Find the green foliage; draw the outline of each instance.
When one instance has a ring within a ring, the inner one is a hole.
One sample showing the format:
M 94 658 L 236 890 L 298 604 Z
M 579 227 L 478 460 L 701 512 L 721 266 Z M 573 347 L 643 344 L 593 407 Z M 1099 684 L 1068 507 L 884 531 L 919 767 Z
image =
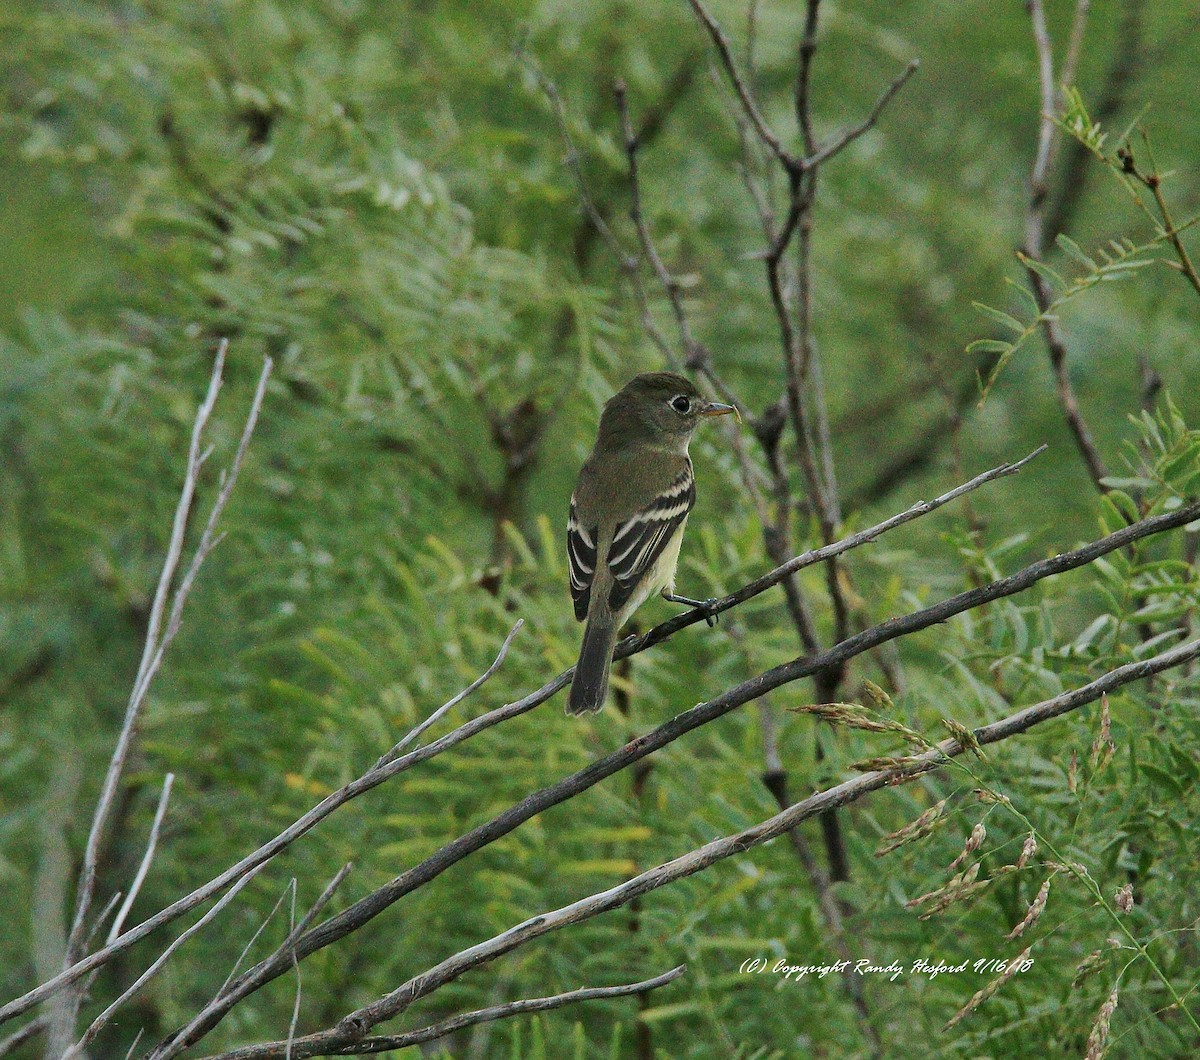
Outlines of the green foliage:
M 359 0 L 30 3 L 0 14 L 2 284 L 0 347 L 0 867 L 11 914 L 0 936 L 0 995 L 11 998 L 54 971 L 53 918 L 37 903 L 71 876 L 49 856 L 57 839 L 76 858 L 141 648 L 192 422 L 218 336 L 232 341 L 209 470 L 232 453 L 264 353 L 278 364 L 245 472 L 147 711 L 119 805 L 120 843 L 101 868 L 100 904 L 133 878 L 164 773 L 178 774 L 160 853 L 132 914 L 134 923 L 216 874 L 354 776 L 485 669 L 517 616 L 526 620 L 501 671 L 431 734 L 534 690 L 573 661 L 580 632 L 568 610 L 561 530 L 571 483 L 611 388 L 636 370 L 662 367 L 628 285 L 582 216 L 550 106 L 513 49 L 519 40 L 558 86 L 591 189 L 627 246 L 635 245 L 610 83 L 624 77 L 638 122 L 678 93 L 642 152 L 644 209 L 701 339 L 754 412 L 776 398 L 783 378 L 755 211 L 738 181 L 738 137 L 687 4 L 364 3 Z M 873 130 L 822 172 L 814 228 L 814 314 L 848 530 L 951 486 L 955 445 L 968 473 L 1052 442 L 1051 455 L 971 499 L 978 522 L 948 508 L 853 554 L 847 564 L 857 621 L 882 621 L 1196 496 L 1200 482 L 1196 301 L 1174 273 L 1153 279 L 1168 233 L 1092 179 L 1051 261 L 1012 260 L 1036 116 L 1032 49 L 1023 12 L 941 0 L 905 11 L 876 1 L 827 11 L 813 84 L 819 137 L 863 115 L 897 63 L 920 53 L 923 70 Z M 1127 688 L 1096 704 L 842 812 L 852 879 L 837 886 L 854 955 L 877 963 L 1035 958 L 947 1034 L 940 1030 L 992 973 L 863 979 L 879 1036 L 956 1056 L 1081 1052 L 1098 1009 L 1119 979 L 1113 1055 L 1189 1055 L 1197 1035 L 1174 1001 L 1194 988 L 1200 698 L 1194 673 L 1185 668 Z M 869 1043 L 840 979 L 741 974 L 745 959 L 824 964 L 838 955 L 794 849 L 782 839 L 546 939 L 454 982 L 405 1016 L 409 1027 L 512 999 L 650 977 L 686 960 L 687 976 L 658 993 L 486 1025 L 445 1042 L 449 1055 L 622 1057 L 650 1045 L 664 1057 L 866 1055 Z M 781 595 L 774 591 L 615 668 L 612 685 L 631 705 L 579 723 L 550 703 L 368 793 L 291 848 L 147 987 L 102 1045 L 121 1056 L 141 1026 L 152 1041 L 187 1019 L 216 989 L 294 878 L 301 911 L 348 860 L 356 866 L 329 909 L 337 912 L 475 825 L 693 704 L 800 652 Z M 818 717 L 809 684 L 786 686 L 769 701 L 793 799 L 853 775 L 858 764 L 987 722 L 1179 642 L 1196 626 L 1195 527 L 1112 555 L 853 664 L 839 717 Z M 779 808 L 763 784 L 763 716 L 750 705 L 658 752 L 643 785 L 626 772 L 531 820 L 302 966 L 301 1031 L 318 1029 L 466 946 L 769 816 Z M 681 559 L 679 590 L 703 597 L 733 590 L 769 566 L 734 453 L 715 430 L 694 445 L 700 496 Z M 1087 487 L 1034 342 L 1047 313 L 1068 329 L 1074 380 L 1103 452 L 1127 458 L 1102 497 Z M 788 131 L 798 23 L 792 5 L 759 4 L 757 93 L 774 128 Z M 1159 49 L 1141 94 L 1170 108 L 1160 149 L 1187 163 L 1200 146 L 1193 64 L 1182 49 Z M 204 1044 L 211 1051 L 286 1034 L 297 982 L 287 977 L 243 1003 Z M 98 978 L 86 1016 L 152 959 L 142 946 Z M 1063 125 L 1100 159 L 1112 143 L 1071 93 Z M 1103 78 L 1114 31 L 1099 15 L 1080 83 Z M 1137 415 L 1139 353 L 1175 395 Z M 1028 266 L 1049 281 L 1055 298 L 1044 314 L 1008 276 Z M 824 641 L 834 628 L 820 570 L 801 577 Z M 288 897 L 244 958 L 266 956 L 288 931 Z M 958 878 L 952 901 L 929 919 L 907 903 Z M 713 4 L 743 56 L 745 6 Z M 1052 875 L 1046 908 L 1018 939 L 1004 940 Z M 880 861 L 875 850 L 935 805 L 941 810 Z M 990 365 L 986 407 L 958 400 Z M 1000 336 L 970 340 L 975 303 Z M 1146 33 L 1168 40 L 1171 13 L 1154 11 Z M 670 334 L 670 308 L 655 294 L 649 310 Z M 819 541 L 800 512 L 796 551 Z M 644 628 L 671 613 L 655 601 L 638 617 Z M 951 870 L 978 823 L 987 837 Z M 1130 882 L 1135 904 L 1122 914 L 1112 896 Z M 1041 851 L 1014 868 L 1030 833 Z
M 1069 281 L 1053 268 L 1020 252 L 1017 256 L 1023 265 L 1046 280 L 1054 296 L 1044 310 L 1040 310 L 1037 301 L 1027 288 L 1010 280 L 1009 287 L 1026 302 L 1035 314 L 1027 323 L 996 308 L 977 302 L 973 304 L 980 313 L 1014 335 L 1011 340 L 977 339 L 967 345 L 967 353 L 997 354 L 995 366 L 983 388 L 981 402 L 987 399 L 1001 371 L 1018 351 L 1039 333 L 1045 320 L 1056 318 L 1067 304 L 1097 284 L 1126 278 L 1133 272 L 1161 260 L 1143 256 L 1166 240 L 1164 235 L 1138 247 L 1129 239 L 1111 240 L 1108 248 L 1101 247 L 1096 252 L 1100 260 L 1090 257 L 1070 238 L 1060 232 L 1055 242 L 1083 271 Z

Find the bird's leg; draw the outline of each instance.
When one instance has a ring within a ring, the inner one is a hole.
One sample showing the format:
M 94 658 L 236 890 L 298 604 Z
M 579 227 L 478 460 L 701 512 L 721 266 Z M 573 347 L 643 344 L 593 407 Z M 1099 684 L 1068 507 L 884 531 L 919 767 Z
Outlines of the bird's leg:
M 664 588 L 661 593 L 663 599 L 669 602 L 684 604 L 705 611 L 705 620 L 710 628 L 715 626 L 719 620 L 719 613 L 712 610 L 718 602 L 717 598 L 709 598 L 705 600 L 699 600 L 677 595 Z

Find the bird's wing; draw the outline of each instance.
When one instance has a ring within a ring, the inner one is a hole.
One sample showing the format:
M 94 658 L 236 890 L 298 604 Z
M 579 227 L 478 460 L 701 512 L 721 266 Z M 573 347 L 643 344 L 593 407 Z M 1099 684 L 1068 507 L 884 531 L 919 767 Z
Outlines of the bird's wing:
M 590 595 L 596 564 L 598 527 L 584 527 L 578 519 L 574 495 L 570 504 L 567 534 L 567 552 L 569 564 L 570 588 L 577 620 L 582 621 L 587 615 L 590 599 Z
M 668 542 L 678 532 L 695 502 L 696 493 L 691 463 L 688 459 L 676 478 L 647 504 L 616 526 L 607 554 L 607 562 L 614 579 L 608 602 L 614 613 L 618 613 L 633 594 L 642 577 L 651 570 Z M 577 596 L 576 606 L 578 614 L 579 602 Z

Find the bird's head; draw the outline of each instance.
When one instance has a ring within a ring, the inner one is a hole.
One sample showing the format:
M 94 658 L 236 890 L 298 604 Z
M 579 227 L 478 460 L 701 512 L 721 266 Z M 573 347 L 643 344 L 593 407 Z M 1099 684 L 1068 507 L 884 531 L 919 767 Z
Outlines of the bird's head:
M 599 447 L 609 449 L 621 448 L 635 442 L 670 448 L 685 448 L 691 434 L 702 419 L 736 412 L 733 405 L 706 400 L 690 380 L 674 373 L 646 373 L 634 377 L 606 403 L 599 428 Z

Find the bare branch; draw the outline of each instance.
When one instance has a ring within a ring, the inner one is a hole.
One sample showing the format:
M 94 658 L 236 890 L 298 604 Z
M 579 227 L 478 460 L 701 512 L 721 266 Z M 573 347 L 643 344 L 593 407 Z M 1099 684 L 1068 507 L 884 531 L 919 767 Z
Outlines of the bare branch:
M 530 696 L 471 721 L 431 744 L 417 748 L 381 767 L 373 767 L 360 777 L 328 796 L 277 836 L 209 881 L 124 933 L 107 945 L 31 991 L 0 1008 L 0 1023 L 20 1014 L 105 964 L 157 929 L 171 922 L 212 898 L 249 873 L 255 871 L 341 806 L 401 772 L 442 752 L 498 722 L 523 713 L 549 698 L 570 681 L 570 670 Z
M 1041 113 L 1037 148 L 1031 176 L 1031 197 L 1039 206 L 1047 194 L 1047 180 L 1051 156 L 1052 143 L 1056 136 L 1055 113 L 1055 91 L 1052 46 L 1047 27 L 1043 0 L 1029 0 L 1028 7 L 1031 18 L 1038 59 Z
M 524 619 L 518 619 L 506 637 L 494 661 L 479 677 L 436 710 L 426 719 L 415 727 L 388 752 L 379 758 L 374 768 L 378 769 L 395 760 L 406 746 L 412 742 L 448 712 L 475 692 L 497 672 L 505 660 L 514 637 L 524 625 Z
M 217 498 L 192 561 L 173 598 L 169 615 L 166 609 L 183 550 L 185 536 L 201 468 L 210 453 L 201 450 L 201 439 L 219 395 L 228 342 L 220 341 L 207 393 L 194 420 L 183 484 L 172 527 L 166 555 L 150 611 L 142 656 L 118 737 L 96 805 L 79 876 L 74 918 L 63 961 L 64 970 L 76 964 L 83 953 L 85 928 L 95 889 L 97 867 L 106 829 L 145 697 L 162 661 L 165 652 L 179 628 L 183 607 L 203 560 L 215 545 L 214 526 L 232 491 L 260 407 L 272 361 L 265 359 L 263 374 L 239 446 L 226 481 Z M 64 1002 L 50 1034 L 50 1052 L 66 1047 L 72 1037 L 81 993 L 73 991 Z
M 635 227 L 642 250 L 667 295 L 672 307 L 684 349 L 684 362 L 689 367 L 694 367 L 698 346 L 691 330 L 683 304 L 680 285 L 667 268 L 657 251 L 651 238 L 643 215 L 637 157 L 639 145 L 628 106 L 626 87 L 623 81 L 618 80 L 614 85 L 614 94 L 620 118 L 623 142 L 628 165 L 630 197 L 629 216 Z
M 1060 79 L 1058 100 L 1061 105 L 1062 92 L 1074 87 L 1080 57 L 1082 53 L 1082 45 L 1090 9 L 1090 0 L 1076 0 L 1076 7 L 1071 29 L 1066 56 L 1064 60 Z
M 1111 60 L 1091 113 L 1096 124 L 1106 125 L 1122 109 L 1131 90 L 1140 75 L 1152 67 L 1144 45 L 1144 21 L 1146 0 L 1127 0 L 1121 7 L 1121 22 L 1117 29 Z M 1088 164 L 1092 157 L 1089 148 L 1073 137 L 1067 144 L 1067 151 L 1056 182 L 1058 190 L 1048 209 L 1045 225 L 1046 241 L 1051 243 L 1058 234 L 1066 230 L 1081 200 L 1093 168 Z M 1075 85 L 1075 75 L 1070 47 L 1061 80 L 1069 86 Z M 1071 38 L 1073 44 L 1076 28 L 1082 33 L 1083 24 L 1080 20 L 1080 8 L 1078 4 Z M 1057 155 L 1052 151 L 1052 164 Z
M 143 987 L 184 943 L 216 917 L 257 874 L 262 869 L 261 865 L 243 877 L 208 911 L 194 924 L 177 937 L 139 978 L 102 1012 L 93 1021 L 80 1039 L 64 1056 L 64 1060 L 84 1056 L 87 1048 L 116 1012 L 120 1008 L 139 992 Z
M 120 935 L 122 927 L 142 886 L 154 856 L 162 823 L 168 803 L 174 779 L 174 773 L 168 773 L 165 778 L 159 801 L 150 831 L 145 852 L 129 891 L 112 923 L 106 942 L 110 944 Z
M 282 943 L 270 955 L 269 960 L 279 959 L 283 954 L 290 954 L 297 974 L 299 988 L 299 969 L 294 957 L 294 944 L 296 939 L 308 929 L 352 870 L 352 863 L 347 863 L 332 879 L 318 898 L 298 923 L 294 922 L 294 909 L 297 883 L 294 877 L 270 913 L 243 950 L 229 975 L 216 994 L 200 1012 L 201 1016 L 220 1000 L 233 980 L 242 961 L 290 891 L 292 896 L 293 914 L 293 923 Z M 293 1015 L 294 1021 L 299 1010 L 294 1010 Z M 293 1037 L 295 1023 L 293 1022 L 291 1032 Z
M 998 466 L 930 501 L 917 502 L 904 511 L 881 522 L 831 544 L 805 552 L 725 597 L 718 599 L 708 613 L 720 613 L 756 596 L 802 569 L 827 560 L 873 540 L 888 531 L 931 512 L 987 483 L 1016 473 L 1048 448 L 1043 445 L 1019 461 Z M 614 659 L 641 651 L 667 638 L 680 629 L 704 620 L 704 611 L 697 609 L 677 616 L 636 637 L 627 638 L 619 644 Z
M 636 268 L 637 262 L 628 255 L 596 204 L 591 194 L 581 165 L 579 153 L 570 132 L 564 104 L 556 85 L 541 69 L 524 48 L 519 46 L 516 53 L 518 59 L 533 76 L 550 104 L 565 150 L 565 163 L 575 182 L 582 206 L 590 221 L 605 243 L 623 271 L 629 272 Z
M 1045 255 L 1045 214 L 1049 168 L 1060 131 L 1056 122 L 1056 93 L 1051 42 L 1047 28 L 1043 0 L 1028 0 L 1038 59 L 1041 108 L 1037 149 L 1030 179 L 1030 191 L 1025 220 L 1025 255 L 1035 264 L 1040 263 Z M 1096 489 L 1102 493 L 1108 490 L 1103 481 L 1108 475 L 1081 409 L 1070 378 L 1065 339 L 1057 318 L 1050 310 L 1053 294 L 1045 277 L 1028 262 L 1026 268 L 1030 286 L 1036 301 L 1055 379 L 1057 397 L 1065 419 Z M 1076 27 L 1082 35 L 1082 22 L 1077 9 Z
M 436 1040 L 446 1035 L 473 1025 L 530 1013 L 550 1010 L 585 1001 L 644 994 L 668 984 L 681 976 L 686 970 L 686 965 L 681 965 L 664 974 L 638 983 L 608 987 L 584 988 L 548 997 L 520 1000 L 455 1016 L 432 1025 L 395 1035 L 364 1038 L 351 1044 L 333 1050 L 330 1055 L 362 1055 L 388 1051 Z M 248 1060 L 252 1058 L 282 1057 L 287 1054 L 278 1050 L 283 1043 L 272 1043 L 268 1045 L 251 1046 L 212 1056 L 204 1060 Z
M 202 463 L 201 437 L 213 410 L 220 390 L 227 343 L 223 339 L 218 348 L 206 398 L 199 407 L 193 426 L 183 485 L 176 510 L 166 556 L 150 611 L 146 638 L 141 659 L 120 732 L 97 803 L 87 841 L 78 886 L 74 920 L 64 958 L 64 968 L 74 964 L 79 957 L 87 917 L 94 893 L 101 842 L 112 808 L 146 690 L 153 675 L 153 667 L 159 645 L 159 631 L 165 616 L 171 587 L 182 553 L 187 525 Z
M 570 668 L 527 696 L 475 718 L 432 743 L 414 749 L 382 767 L 374 768 L 325 798 L 277 836 L 206 883 L 129 930 L 111 944 L 85 958 L 67 970 L 0 1008 L 0 1023 L 17 1016 L 112 959 L 154 931 L 212 898 L 246 873 L 269 860 L 346 803 L 400 773 L 455 746 L 487 728 L 533 709 L 568 685 L 573 672 Z M 715 603 L 718 612 L 733 608 L 787 580 L 799 570 L 872 541 L 888 531 L 927 514 L 992 481 L 1014 474 L 1042 451 L 1044 447 L 1015 463 L 1000 465 L 930 501 L 919 502 L 903 512 L 831 545 L 805 552 Z M 696 609 L 674 617 L 639 636 L 627 637 L 616 646 L 615 660 L 637 654 L 704 619 L 705 612 Z
M 856 125 L 843 131 L 827 143 L 801 160 L 800 165 L 803 170 L 811 170 L 836 155 L 872 128 L 878 121 L 884 110 L 896 94 L 919 68 L 920 64 L 919 59 L 913 59 L 897 77 L 884 89 L 865 119 Z
M 1180 236 L 1180 230 L 1175 226 L 1161 189 L 1161 182 L 1156 180 L 1151 189 L 1158 207 L 1163 217 L 1164 233 L 1170 240 L 1178 256 L 1180 265 L 1179 269 L 1185 276 L 1195 291 L 1200 295 L 1200 276 Z
M 786 150 L 777 136 L 773 133 L 754 100 L 752 90 L 737 69 L 729 41 L 724 32 L 700 0 L 689 0 L 690 4 L 712 39 L 722 63 L 746 114 L 760 139 L 789 171 L 794 170 L 798 162 Z
M 292 947 L 296 939 L 307 930 L 327 905 L 341 885 L 353 869 L 353 863 L 346 863 L 330 881 L 322 893 L 302 918 L 290 931 L 280 948 L 282 950 Z
M 781 686 L 835 666 L 891 640 L 922 630 L 986 603 L 1018 593 L 1046 578 L 1077 568 L 1146 537 L 1183 526 L 1200 518 L 1200 501 L 1136 523 L 1078 549 L 1041 560 L 1009 576 L 959 594 L 919 611 L 893 618 L 854 635 L 820 654 L 798 658 L 759 674 L 686 711 L 560 781 L 525 797 L 522 801 L 456 839 L 299 939 L 295 950 L 302 959 L 358 929 L 407 894 L 429 883 L 452 865 L 513 830 L 532 817 L 575 796 L 686 734 Z M 173 1034 L 152 1054 L 154 1060 L 168 1060 L 196 1042 L 238 1002 L 287 970 L 287 962 L 262 962 L 242 976 L 206 1023 L 187 1039 Z
M 810 92 L 812 68 L 817 44 L 816 39 L 820 7 L 820 0 L 807 0 L 806 7 L 805 24 L 798 52 L 797 74 L 794 91 L 794 106 L 797 123 L 801 131 L 805 154 L 811 155 L 817 150 L 811 112 Z
M 269 912 L 259 925 L 242 950 L 227 977 L 217 992 L 217 997 L 221 994 L 233 979 L 245 958 L 289 896 L 294 896 L 297 885 L 296 877 L 292 877 Z
M 193 584 L 204 561 L 221 539 L 216 533 L 216 526 L 233 492 L 251 440 L 265 396 L 266 388 L 274 364 L 270 357 L 264 357 L 264 362 L 236 452 L 227 470 L 222 472 L 221 485 L 189 567 L 175 594 L 167 627 L 152 664 L 150 673 L 145 683 L 147 688 L 158 668 L 166 651 L 179 628 L 184 607 Z
M 45 1032 L 49 1024 L 49 1016 L 43 1015 L 37 1017 L 0 1041 L 0 1058 L 9 1055 L 19 1047 L 38 1035 Z
M 757 825 L 716 840 L 647 871 L 615 887 L 529 919 L 488 940 L 453 955 L 388 994 L 344 1017 L 337 1027 L 294 1040 L 292 1055 L 297 1058 L 316 1056 L 336 1050 L 344 1052 L 379 1023 L 399 1016 L 416 1000 L 427 996 L 465 973 L 542 936 L 613 910 L 644 894 L 691 875 L 788 832 L 806 820 L 859 799 L 870 792 L 909 781 L 930 771 L 943 768 L 967 749 L 958 739 L 948 739 L 887 769 L 869 772 L 806 798 Z M 1122 666 L 1089 683 L 972 731 L 974 746 L 991 745 L 1072 711 L 1124 685 L 1176 667 L 1200 656 L 1200 641 L 1194 641 L 1150 658 Z M 225 1054 L 219 1060 L 253 1060 L 278 1056 L 278 1042 Z
M 201 447 L 202 436 L 210 419 L 220 391 L 228 343 L 223 339 L 218 348 L 206 396 L 199 408 L 193 424 L 183 484 L 176 510 L 166 555 L 150 611 L 143 652 L 118 737 L 95 808 L 79 876 L 74 917 L 63 960 L 64 971 L 76 967 L 85 949 L 85 928 L 95 891 L 97 866 L 116 795 L 148 690 L 180 625 L 183 608 L 202 563 L 216 543 L 215 526 L 230 497 L 260 410 L 272 361 L 267 357 L 236 454 L 217 496 L 191 562 L 173 596 L 171 591 L 179 566 L 201 468 L 210 453 Z M 63 1002 L 51 1028 L 49 1052 L 67 1048 L 72 1038 L 82 990 L 73 990 Z M 139 880 L 127 900 L 128 907 L 136 896 Z M 142 873 L 150 864 L 144 860 Z

